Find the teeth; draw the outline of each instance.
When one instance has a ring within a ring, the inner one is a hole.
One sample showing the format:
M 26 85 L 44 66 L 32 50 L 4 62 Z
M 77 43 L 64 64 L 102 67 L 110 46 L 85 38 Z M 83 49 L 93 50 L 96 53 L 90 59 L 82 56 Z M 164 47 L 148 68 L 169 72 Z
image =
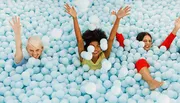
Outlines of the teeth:
M 99 52 L 94 52 L 94 54 L 98 53 Z

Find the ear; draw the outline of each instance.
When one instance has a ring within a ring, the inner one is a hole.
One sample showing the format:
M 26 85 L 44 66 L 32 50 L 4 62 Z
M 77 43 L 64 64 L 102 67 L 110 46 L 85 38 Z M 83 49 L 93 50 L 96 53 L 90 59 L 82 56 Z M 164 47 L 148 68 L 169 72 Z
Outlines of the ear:
M 26 50 L 29 54 L 28 48 L 26 45 Z
M 44 48 L 42 45 L 42 50 L 43 52 Z

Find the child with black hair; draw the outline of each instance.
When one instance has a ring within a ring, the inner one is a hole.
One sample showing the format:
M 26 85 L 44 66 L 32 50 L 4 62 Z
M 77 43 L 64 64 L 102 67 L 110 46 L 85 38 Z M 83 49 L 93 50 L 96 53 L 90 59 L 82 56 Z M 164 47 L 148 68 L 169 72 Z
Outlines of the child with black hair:
M 137 70 L 142 76 L 142 77 L 148 84 L 151 90 L 153 90 L 161 86 L 162 84 L 163 86 L 163 82 L 155 81 L 157 80 L 153 79 L 148 68 L 150 67 L 149 63 L 144 59 L 139 59 L 135 64 L 135 66 Z M 164 46 L 168 49 L 169 49 L 171 44 L 176 36 L 176 34 L 180 28 L 180 16 L 175 22 L 175 26 L 171 33 L 169 35 L 165 40 L 159 47 Z M 152 36 L 147 32 L 142 32 L 138 34 L 136 38 L 139 41 L 143 41 L 145 45 L 144 44 L 144 48 L 146 51 L 150 50 L 150 49 L 152 45 Z M 119 43 L 120 46 L 124 47 L 124 38 L 122 34 L 120 34 L 116 33 L 116 38 Z M 112 14 L 114 14 L 113 12 Z
M 78 22 L 77 18 L 77 14 L 75 9 L 73 8 L 75 7 L 70 7 L 67 3 L 65 6 L 66 12 L 72 16 L 73 18 L 75 32 L 78 45 L 78 51 L 80 59 L 80 60 L 82 63 L 83 64 L 87 64 L 90 68 L 94 70 L 102 68 L 101 67 L 101 62 L 104 58 L 108 58 L 110 54 L 112 47 L 113 42 L 119 25 L 120 19 L 124 17 L 129 14 L 130 8 L 131 7 L 126 6 L 124 9 L 120 8 L 117 13 L 116 16 L 117 17 L 112 29 L 110 33 L 110 35 L 107 41 L 108 41 L 108 47 L 106 51 L 102 51 L 102 49 L 100 47 L 100 40 L 104 38 L 107 39 L 105 32 L 100 29 L 96 29 L 92 31 L 88 30 L 83 33 L 83 37 L 81 34 L 81 33 Z M 92 54 L 92 59 L 90 60 L 86 60 L 81 57 L 81 52 L 84 52 L 82 51 L 87 50 L 87 47 L 90 45 L 94 46 L 95 49 L 93 53 Z M 85 46 L 84 44 L 85 41 Z

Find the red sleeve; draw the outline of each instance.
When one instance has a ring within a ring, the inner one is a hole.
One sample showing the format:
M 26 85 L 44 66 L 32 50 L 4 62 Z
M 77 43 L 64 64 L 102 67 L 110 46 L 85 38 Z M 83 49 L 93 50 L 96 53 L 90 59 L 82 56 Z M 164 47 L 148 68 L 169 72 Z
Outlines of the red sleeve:
M 135 68 L 136 68 L 138 72 L 144 67 L 145 67 L 149 68 L 150 66 L 148 62 L 144 59 L 139 59 L 135 64 Z
M 119 43 L 119 45 L 123 47 L 123 49 L 125 45 L 124 44 L 124 39 L 123 35 L 116 32 L 116 38 Z
M 165 40 L 159 47 L 160 48 L 161 46 L 165 46 L 168 50 L 169 49 L 172 42 L 176 36 L 177 35 L 175 35 L 172 33 L 170 33 L 170 34 Z

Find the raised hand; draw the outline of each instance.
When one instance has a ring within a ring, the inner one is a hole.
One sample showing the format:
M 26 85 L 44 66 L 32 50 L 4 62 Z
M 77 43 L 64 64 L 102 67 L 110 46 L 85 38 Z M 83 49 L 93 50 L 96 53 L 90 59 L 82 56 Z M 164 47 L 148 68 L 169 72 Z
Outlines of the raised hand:
M 179 30 L 180 28 L 180 18 L 179 16 L 177 20 L 176 18 L 175 24 L 175 28 Z
M 23 59 L 22 46 L 21 33 L 21 29 L 20 18 L 16 16 L 12 18 L 12 22 L 9 21 L 10 25 L 11 25 L 13 30 L 15 34 L 15 40 L 16 46 L 16 50 L 14 58 L 15 58 L 15 62 L 18 63 Z
M 172 31 L 172 32 L 175 36 L 180 28 L 180 17 L 175 20 L 175 25 L 174 23 L 175 26 L 173 30 Z
M 74 7 L 71 7 L 67 4 L 65 4 L 65 8 L 67 13 L 71 15 L 74 19 L 75 18 L 77 17 L 76 9 L 75 11 Z
M 16 35 L 20 35 L 21 33 L 21 29 L 20 18 L 16 16 L 12 18 L 12 24 L 9 20 L 9 22 L 15 34 Z
M 124 9 L 120 8 L 117 13 L 114 11 L 111 12 L 111 15 L 116 15 L 116 19 L 114 23 L 113 28 L 111 30 L 110 35 L 108 41 L 108 48 L 105 52 L 105 57 L 108 58 L 111 52 L 112 47 L 113 43 L 117 30 L 119 26 L 120 19 L 127 15 L 129 15 L 130 9 L 129 5 L 128 7 L 127 5 Z
M 114 14 L 118 17 L 116 18 L 122 18 L 126 16 L 127 15 L 129 15 L 130 9 L 129 5 L 128 7 L 127 5 L 124 9 L 122 8 L 119 9 L 117 13 Z
M 67 13 L 69 14 L 73 17 L 74 29 L 77 41 L 78 45 L 78 51 L 80 59 L 81 63 L 83 59 L 81 56 L 81 52 L 84 51 L 84 43 L 81 33 L 77 18 L 77 14 L 75 8 L 73 7 L 71 7 L 67 4 L 65 4 L 64 8 L 65 8 Z

